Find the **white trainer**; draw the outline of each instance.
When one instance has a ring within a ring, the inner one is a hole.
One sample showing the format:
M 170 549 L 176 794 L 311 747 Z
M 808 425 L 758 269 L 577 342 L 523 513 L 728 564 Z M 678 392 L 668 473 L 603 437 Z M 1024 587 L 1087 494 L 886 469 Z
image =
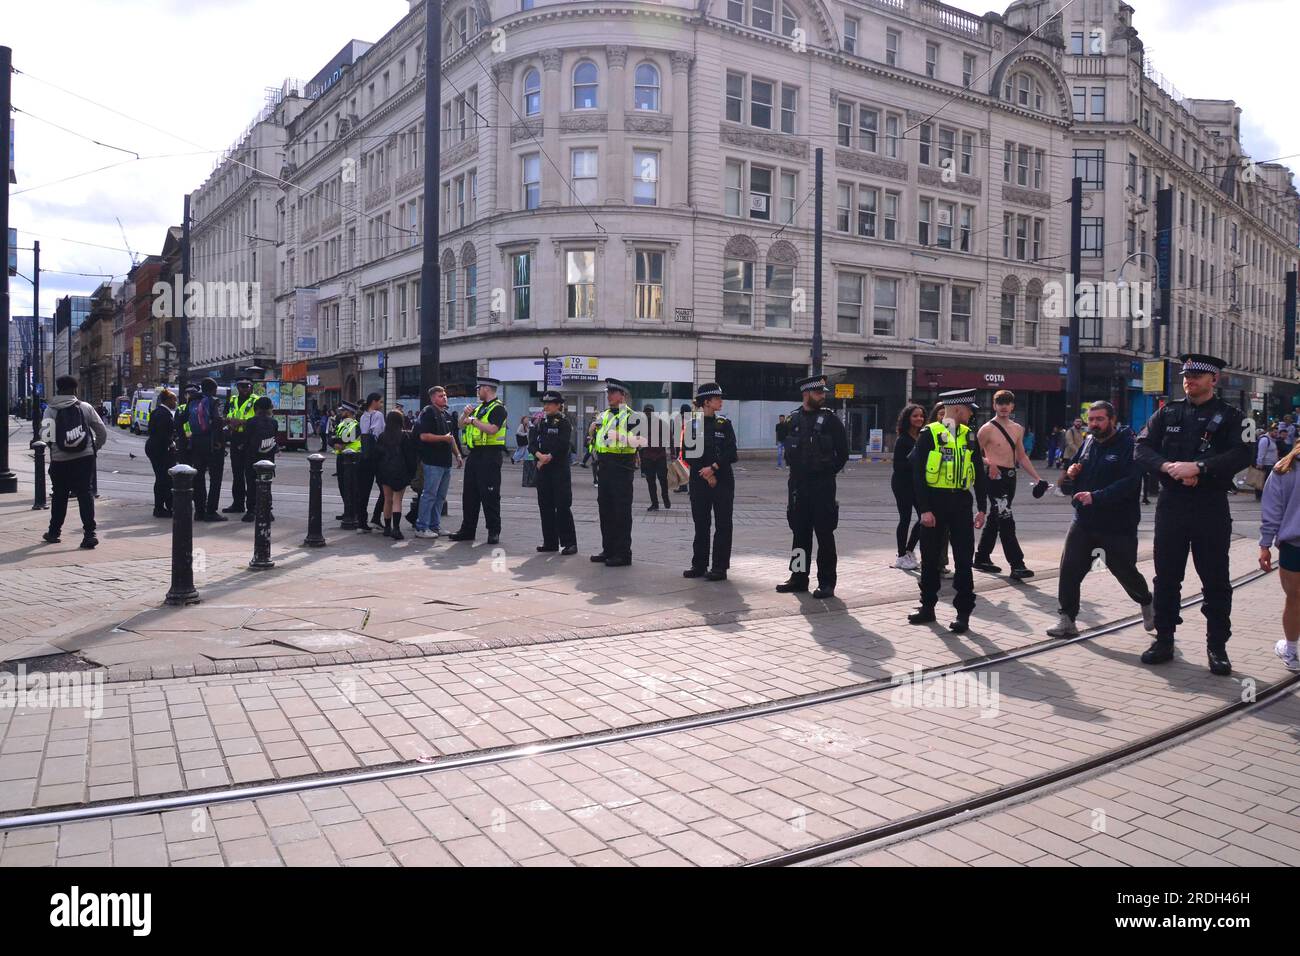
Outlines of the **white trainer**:
M 1058 623 L 1055 627 L 1047 629 L 1046 633 L 1049 637 L 1058 638 L 1069 638 L 1077 636 L 1079 632 L 1075 622 L 1067 615 L 1060 613 Z
M 912 553 L 909 552 L 902 555 L 899 555 L 893 567 L 906 571 L 911 571 L 916 570 L 919 565 L 916 558 Z
M 415 538 L 430 539 L 435 539 L 439 538 L 439 533 L 432 530 L 417 530 L 414 534 Z
M 1300 671 L 1300 656 L 1297 655 L 1296 645 L 1288 642 L 1283 638 L 1276 643 L 1274 648 L 1276 656 L 1280 659 L 1288 670 L 1295 671 Z
M 1141 606 L 1141 611 L 1144 629 L 1148 632 L 1154 633 L 1156 629 L 1155 625 L 1154 608 L 1153 602 Z

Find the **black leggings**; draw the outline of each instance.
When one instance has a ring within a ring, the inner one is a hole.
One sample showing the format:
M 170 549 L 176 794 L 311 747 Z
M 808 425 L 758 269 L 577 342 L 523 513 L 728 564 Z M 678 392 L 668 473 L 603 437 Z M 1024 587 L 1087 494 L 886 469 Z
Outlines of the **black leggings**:
M 912 519 L 915 511 L 915 499 L 910 476 L 895 476 L 890 480 L 899 514 L 899 520 L 896 530 L 896 540 L 899 556 L 915 550 L 919 540 L 921 528 L 919 515 L 914 523 Z M 911 529 L 909 534 L 909 524 Z

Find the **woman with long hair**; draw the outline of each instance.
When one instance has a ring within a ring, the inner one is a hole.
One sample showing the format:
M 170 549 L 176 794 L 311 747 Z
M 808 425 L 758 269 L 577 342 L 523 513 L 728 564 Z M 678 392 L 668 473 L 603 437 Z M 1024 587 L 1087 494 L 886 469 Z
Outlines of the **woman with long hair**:
M 409 484 L 417 464 L 417 451 L 410 434 L 404 430 L 405 417 L 400 410 L 394 409 L 387 412 L 384 429 L 377 439 L 376 464 L 375 471 L 382 491 L 384 535 L 397 540 L 403 540 L 400 524 L 404 491 Z
M 926 424 L 926 415 L 924 407 L 910 402 L 902 409 L 897 420 L 891 486 L 899 513 L 899 520 L 896 530 L 897 558 L 894 567 L 903 570 L 915 570 L 919 565 L 914 553 L 919 539 L 921 526 L 918 517 L 914 522 L 915 498 L 909 457 L 915 446 L 917 437 Z
M 1279 575 L 1284 597 L 1282 617 L 1283 638 L 1275 644 L 1275 653 L 1289 670 L 1300 671 L 1300 657 L 1297 652 L 1297 639 L 1300 635 L 1300 492 L 1296 491 L 1300 478 L 1300 469 L 1294 466 L 1300 454 L 1299 446 L 1277 461 L 1268 477 L 1263 491 L 1261 511 L 1259 567 L 1268 572 L 1273 566 L 1271 549 L 1276 543 L 1279 553 Z

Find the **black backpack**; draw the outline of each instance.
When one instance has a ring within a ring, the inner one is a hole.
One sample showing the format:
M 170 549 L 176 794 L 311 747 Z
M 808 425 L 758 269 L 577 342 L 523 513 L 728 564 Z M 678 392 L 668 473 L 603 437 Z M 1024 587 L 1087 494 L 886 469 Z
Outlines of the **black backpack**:
M 76 402 L 68 406 L 57 409 L 55 416 L 55 444 L 57 449 L 66 453 L 77 453 L 85 450 L 89 441 L 89 434 L 80 402 Z

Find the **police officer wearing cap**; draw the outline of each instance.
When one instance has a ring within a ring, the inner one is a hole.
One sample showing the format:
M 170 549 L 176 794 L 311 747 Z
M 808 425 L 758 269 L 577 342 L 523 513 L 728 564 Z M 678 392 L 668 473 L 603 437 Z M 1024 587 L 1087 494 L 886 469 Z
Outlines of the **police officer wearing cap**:
M 200 393 L 198 386 L 191 384 L 185 388 L 185 402 L 179 406 L 173 420 L 173 435 L 177 450 L 176 456 L 178 463 L 191 464 L 190 429 L 188 421 L 188 407 L 190 402 L 198 400 Z
M 833 597 L 837 581 L 837 557 L 834 537 L 839 511 L 836 496 L 836 476 L 848 461 L 848 441 L 843 425 L 833 412 L 822 407 L 826 399 L 827 384 L 824 375 L 814 375 L 798 382 L 804 403 L 789 415 L 790 429 L 786 437 L 786 461 L 789 467 L 787 519 L 793 535 L 789 578 L 775 588 L 780 593 L 807 592 L 814 533 L 817 541 L 817 570 L 818 586 L 812 595 L 819 599 Z
M 968 424 L 977 408 L 974 389 L 949 391 L 940 395 L 945 421 L 933 422 L 920 432 L 910 457 L 916 506 L 922 525 L 920 539 L 922 562 L 920 581 L 921 607 L 907 618 L 911 625 L 935 622 L 946 539 L 950 544 L 954 567 L 954 605 L 958 617 L 948 628 L 955 633 L 966 633 L 975 601 L 972 564 L 975 544 L 974 532 L 985 525 L 988 477 L 979 442 Z M 973 522 L 971 518 L 972 488 L 979 507 Z
M 460 426 L 465 431 L 465 446 L 469 451 L 464 470 L 462 526 L 448 537 L 453 541 L 472 541 L 476 536 L 480 507 L 483 513 L 488 535 L 487 544 L 498 544 L 501 530 L 500 493 L 501 466 L 506 436 L 507 408 L 496 398 L 501 383 L 494 378 L 480 377 L 477 381 L 478 406 L 466 407 L 460 418 Z
M 726 580 L 732 545 L 735 485 L 732 465 L 738 457 L 736 436 L 731 422 L 719 414 L 723 401 L 722 388 L 712 381 L 698 387 L 695 400 L 703 415 L 692 416 L 685 433 L 684 458 L 690 470 L 689 488 L 692 516 L 695 528 L 691 567 L 682 573 L 685 578 L 705 577 L 710 581 Z M 710 521 L 716 522 L 710 568 Z
M 572 512 L 572 494 L 570 456 L 572 425 L 565 413 L 563 395 L 556 391 L 548 390 L 541 396 L 544 418 L 531 428 L 528 447 L 536 462 L 536 488 L 544 543 L 537 548 L 538 552 L 560 552 L 566 556 L 577 552 L 575 523 Z
M 249 378 L 238 379 L 236 395 L 228 396 L 225 413 L 229 437 L 228 444 L 232 478 L 232 504 L 223 510 L 224 513 L 242 513 L 252 511 L 252 489 L 247 484 L 247 475 L 252 473 L 253 456 L 247 438 L 248 424 L 254 416 L 254 405 L 258 397 L 252 393 L 252 383 Z
M 1243 412 L 1217 397 L 1214 390 L 1225 361 L 1205 354 L 1184 354 L 1181 374 L 1186 398 L 1169 402 L 1152 416 L 1139 436 L 1134 458 L 1147 472 L 1159 475 L 1161 489 L 1155 512 L 1154 561 L 1155 565 L 1154 592 L 1155 641 L 1141 657 L 1144 664 L 1159 664 L 1173 659 L 1175 630 L 1179 622 L 1181 590 L 1189 549 L 1201 580 L 1209 666 L 1214 675 L 1230 675 L 1232 667 L 1225 648 L 1231 632 L 1232 590 L 1229 577 L 1229 548 L 1231 521 L 1227 497 L 1234 475 L 1251 464 L 1253 448 L 1243 441 Z
M 594 439 L 598 485 L 598 510 L 602 541 L 601 551 L 591 556 L 591 561 L 611 567 L 631 565 L 631 543 L 634 460 L 637 447 L 645 442 L 633 432 L 640 422 L 640 417 L 632 412 L 628 404 L 630 389 L 623 382 L 610 378 L 605 381 L 609 405 L 599 420 Z
M 356 419 L 357 409 L 356 404 L 343 400 L 336 409 L 336 423 L 330 441 L 333 453 L 336 457 L 345 451 L 360 452 L 361 446 L 359 431 L 359 424 Z M 349 510 L 347 494 L 345 490 L 344 471 L 336 458 L 335 472 L 340 498 L 344 506 L 344 513 L 336 516 L 336 520 L 343 521 Z

